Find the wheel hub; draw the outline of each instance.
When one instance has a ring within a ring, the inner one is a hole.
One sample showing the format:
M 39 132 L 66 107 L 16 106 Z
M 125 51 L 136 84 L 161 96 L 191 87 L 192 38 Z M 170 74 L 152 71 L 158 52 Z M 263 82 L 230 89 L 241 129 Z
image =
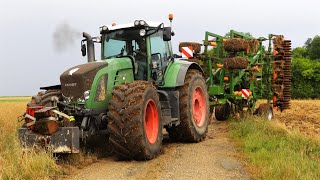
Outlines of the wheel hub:
M 149 142 L 149 143 L 153 144 L 157 141 L 159 129 L 159 117 L 157 107 L 153 99 L 150 99 L 146 104 L 145 108 L 144 123 L 145 130 L 146 136 Z
M 206 102 L 204 96 L 203 89 L 202 91 L 201 87 L 196 87 L 196 88 L 193 93 L 192 100 L 192 106 L 193 118 L 197 126 L 200 127 L 204 124 L 206 113 Z

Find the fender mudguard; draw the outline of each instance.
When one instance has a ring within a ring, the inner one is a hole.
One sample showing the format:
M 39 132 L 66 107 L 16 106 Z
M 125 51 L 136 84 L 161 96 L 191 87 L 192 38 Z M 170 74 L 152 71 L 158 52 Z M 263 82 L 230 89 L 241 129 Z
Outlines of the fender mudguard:
M 169 64 L 168 66 L 164 76 L 164 85 L 160 87 L 165 88 L 172 88 L 182 86 L 184 85 L 184 82 L 186 74 L 189 69 L 194 69 L 199 70 L 203 75 L 204 73 L 204 72 L 200 66 L 196 63 L 182 60 L 176 60 Z

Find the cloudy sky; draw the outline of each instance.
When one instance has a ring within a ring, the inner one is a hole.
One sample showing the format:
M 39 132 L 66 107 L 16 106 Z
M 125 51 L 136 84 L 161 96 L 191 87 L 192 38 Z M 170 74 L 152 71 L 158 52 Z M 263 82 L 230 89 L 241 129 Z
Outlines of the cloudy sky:
M 291 39 L 294 47 L 302 46 L 307 38 L 320 34 L 320 14 L 319 10 L 320 4 L 318 0 L 227 0 L 201 0 L 193 1 L 171 0 L 93 0 L 89 1 L 79 0 L 0 0 L 0 58 L 0 96 L 27 95 L 32 95 L 38 92 L 38 87 L 59 84 L 59 77 L 62 72 L 72 66 L 86 62 L 86 58 L 82 57 L 80 50 L 81 32 L 85 31 L 94 36 L 98 34 L 98 27 L 104 24 L 110 24 L 114 22 L 118 24 L 132 22 L 136 19 L 144 19 L 168 23 L 167 16 L 170 12 L 174 14 L 174 22 L 173 27 L 176 35 L 173 39 L 174 51 L 178 50 L 177 46 L 179 41 L 202 41 L 204 37 L 204 32 L 208 31 L 223 35 L 231 29 L 251 33 L 254 37 L 266 36 L 270 33 L 279 34 L 284 34 L 287 39 Z M 67 37 L 62 37 L 63 43 L 55 41 L 55 32 L 66 27 L 71 35 Z

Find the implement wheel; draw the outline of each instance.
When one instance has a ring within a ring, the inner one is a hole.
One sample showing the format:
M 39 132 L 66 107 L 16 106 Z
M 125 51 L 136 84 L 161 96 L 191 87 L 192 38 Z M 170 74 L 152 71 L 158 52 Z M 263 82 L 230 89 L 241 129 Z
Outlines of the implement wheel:
M 225 103 L 227 104 L 220 105 L 215 107 L 215 114 L 216 120 L 220 121 L 224 121 L 226 120 L 230 117 L 231 109 L 229 103 Z
M 273 113 L 273 109 L 271 105 L 267 103 L 262 103 L 264 104 L 260 104 L 258 108 L 255 110 L 254 114 L 262 117 L 265 118 L 270 121 L 272 120 L 274 115 Z
M 180 119 L 180 125 L 167 128 L 170 138 L 179 141 L 198 142 L 205 138 L 207 134 L 209 121 L 209 105 L 207 89 L 204 78 L 200 72 L 196 70 L 189 70 L 187 73 L 184 86 L 179 88 L 179 97 Z
M 109 139 L 111 144 L 113 145 L 114 152 L 122 159 L 149 160 L 157 156 L 160 152 L 163 137 L 162 133 L 161 108 L 159 98 L 155 88 L 151 83 L 144 81 L 135 81 L 131 83 L 126 83 L 115 87 L 112 94 L 112 98 L 109 104 L 109 108 L 108 117 L 110 121 L 108 125 L 108 129 L 110 133 Z

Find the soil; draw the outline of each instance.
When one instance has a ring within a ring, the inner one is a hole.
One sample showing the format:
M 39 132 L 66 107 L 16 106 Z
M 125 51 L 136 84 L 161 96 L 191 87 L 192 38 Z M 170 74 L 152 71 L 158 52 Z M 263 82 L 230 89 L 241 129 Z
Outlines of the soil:
M 313 138 L 320 139 L 320 100 L 292 100 L 291 103 L 291 108 L 286 110 L 281 113 L 280 111 L 274 111 L 275 116 L 274 116 L 276 121 L 280 122 L 287 130 L 292 131 L 297 131 Z
M 249 179 L 250 177 L 246 171 L 244 166 L 238 159 L 238 154 L 234 145 L 229 138 L 229 134 L 227 126 L 227 122 L 220 122 L 213 120 L 209 127 L 208 135 L 206 139 L 199 143 L 183 143 L 171 142 L 171 141 L 167 133 L 165 133 L 163 142 L 162 153 L 155 159 L 148 161 L 117 161 L 114 156 L 99 159 L 94 163 L 81 169 L 74 170 L 73 174 L 62 179 Z

